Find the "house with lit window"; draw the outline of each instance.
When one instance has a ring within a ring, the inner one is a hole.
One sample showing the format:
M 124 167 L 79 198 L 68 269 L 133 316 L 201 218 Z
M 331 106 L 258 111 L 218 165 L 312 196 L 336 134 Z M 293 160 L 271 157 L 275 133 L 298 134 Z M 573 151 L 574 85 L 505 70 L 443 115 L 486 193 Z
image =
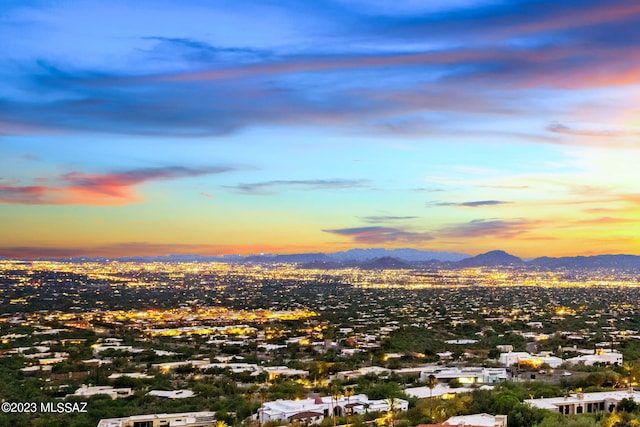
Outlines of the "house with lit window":
M 203 411 L 201 412 L 177 413 L 166 414 L 168 413 L 129 416 L 128 417 L 104 419 L 100 420 L 97 427 L 172 427 L 176 426 L 187 427 L 213 427 L 215 422 L 215 412 Z
M 582 363 L 587 366 L 591 366 L 599 364 L 604 365 L 612 365 L 619 366 L 623 364 L 623 357 L 622 353 L 613 350 L 601 349 L 597 349 L 593 354 L 585 354 L 565 360 L 569 363 L 576 364 Z
M 548 398 L 530 399 L 524 400 L 525 403 L 537 408 L 550 410 L 567 415 L 601 412 L 605 411 L 610 412 L 614 411 L 620 401 L 624 399 L 630 399 L 637 403 L 640 403 L 640 392 L 631 389 L 622 391 L 610 391 L 590 393 L 578 393 L 560 397 Z
M 507 372 L 505 368 L 463 367 L 465 368 L 445 368 L 435 367 L 422 370 L 420 374 L 420 380 L 424 383 L 431 374 L 441 382 L 448 382 L 452 380 L 457 380 L 462 384 L 490 384 L 507 380 L 508 376 Z
M 551 355 L 546 353 L 537 355 L 532 355 L 527 352 L 510 352 L 506 353 L 501 353 L 499 360 L 500 363 L 506 366 L 521 365 L 526 365 L 534 368 L 538 368 L 544 364 L 548 365 L 552 368 L 556 368 L 562 365 L 563 359 Z
M 389 399 L 369 400 L 367 396 L 363 394 L 349 396 L 340 396 L 336 398 L 332 396 L 318 396 L 314 398 L 295 400 L 281 400 L 266 402 L 258 409 L 253 418 L 263 423 L 274 420 L 289 422 L 296 421 L 304 425 L 320 424 L 324 418 L 331 416 L 342 416 L 352 414 L 359 414 L 378 411 L 387 412 L 391 409 Z M 408 407 L 408 401 L 401 399 L 394 399 L 394 411 L 406 411 Z

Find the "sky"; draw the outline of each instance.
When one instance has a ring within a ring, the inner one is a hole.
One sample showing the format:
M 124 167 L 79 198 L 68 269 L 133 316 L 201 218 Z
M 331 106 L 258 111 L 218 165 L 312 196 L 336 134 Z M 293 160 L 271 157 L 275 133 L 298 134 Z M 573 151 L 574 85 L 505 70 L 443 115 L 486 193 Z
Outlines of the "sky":
M 408 248 L 476 254 L 498 249 L 523 257 L 640 253 L 640 3 L 635 1 L 351 0 L 312 1 L 92 0 L 4 0 L 0 6 L 0 247 L 0 256 L 15 257 L 160 255 L 182 253 L 209 255 L 273 253 L 332 252 L 358 247 Z

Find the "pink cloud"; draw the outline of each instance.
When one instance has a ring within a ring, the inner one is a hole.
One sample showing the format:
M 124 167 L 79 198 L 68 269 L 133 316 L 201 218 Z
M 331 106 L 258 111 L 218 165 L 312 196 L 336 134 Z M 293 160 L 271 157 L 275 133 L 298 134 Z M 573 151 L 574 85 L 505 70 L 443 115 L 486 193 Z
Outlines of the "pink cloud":
M 400 243 L 414 244 L 433 239 L 429 233 L 408 231 L 400 228 L 387 227 L 372 226 L 368 227 L 362 227 L 335 229 L 326 229 L 322 231 L 341 236 L 349 237 L 358 243 L 375 244 L 389 243 L 394 242 Z
M 221 173 L 233 170 L 229 167 L 212 167 L 199 169 L 180 167 L 167 167 L 163 168 L 150 168 L 103 174 L 88 174 L 80 172 L 73 172 L 62 175 L 58 180 L 62 184 L 58 186 L 38 186 L 0 185 L 0 203 L 9 204 L 96 205 L 122 205 L 141 201 L 142 197 L 135 191 L 137 187 L 149 181 L 162 180 L 168 180 Z

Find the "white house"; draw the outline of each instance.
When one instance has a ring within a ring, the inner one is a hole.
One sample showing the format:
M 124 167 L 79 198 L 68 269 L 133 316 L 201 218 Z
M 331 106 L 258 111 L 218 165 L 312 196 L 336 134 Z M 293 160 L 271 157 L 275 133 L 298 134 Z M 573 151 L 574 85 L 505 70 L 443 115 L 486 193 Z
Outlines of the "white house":
M 584 355 L 578 356 L 573 358 L 567 359 L 567 362 L 574 364 L 583 363 L 587 366 L 592 366 L 597 363 L 602 364 L 613 365 L 617 365 L 619 366 L 623 364 L 623 354 L 613 350 L 597 349 L 594 354 Z
M 179 390 L 173 390 L 169 391 L 161 390 L 150 390 L 147 394 L 151 396 L 162 397 L 172 399 L 180 399 L 193 397 L 195 395 L 193 391 L 186 389 Z
M 77 396 L 88 397 L 95 395 L 102 394 L 108 395 L 113 399 L 122 398 L 127 397 L 133 395 L 132 388 L 114 388 L 110 386 L 98 386 L 90 387 L 83 385 L 77 389 L 73 395 Z
M 389 374 L 391 371 L 385 368 L 376 366 L 370 366 L 368 367 L 362 367 L 356 370 L 348 371 L 341 371 L 336 373 L 336 378 L 340 380 L 347 380 L 364 376 L 369 375 L 367 374 L 384 375 Z
M 474 384 L 479 383 L 490 384 L 501 381 L 507 380 L 508 376 L 505 368 L 488 368 L 478 367 L 456 368 L 434 368 L 422 370 L 420 374 L 420 379 L 423 383 L 430 375 L 434 375 L 440 382 L 448 382 L 454 379 L 458 380 L 462 384 Z
M 409 396 L 419 398 L 431 398 L 429 397 L 438 398 L 436 397 L 447 398 L 452 397 L 456 394 L 473 392 L 474 388 L 464 387 L 451 388 L 445 383 L 439 383 L 432 389 L 426 386 L 409 388 L 405 389 L 405 393 Z M 481 390 L 492 390 L 494 386 L 484 385 L 477 388 Z
M 100 420 L 97 427 L 135 427 L 139 426 L 152 427 L 170 426 L 193 427 L 213 427 L 215 422 L 215 412 L 202 411 L 201 412 L 179 413 L 173 413 L 169 414 L 165 413 L 158 414 L 138 415 L 120 418 L 104 419 Z
M 455 416 L 448 419 L 442 424 L 449 425 L 458 427 L 461 426 L 488 427 L 507 427 L 507 415 L 492 415 L 484 413 L 478 414 L 460 416 Z
M 205 358 L 200 360 L 189 360 L 177 362 L 169 362 L 152 364 L 152 369 L 159 369 L 165 371 L 174 370 L 181 367 L 186 367 L 201 368 L 210 364 L 211 363 L 209 358 Z
M 140 348 L 135 348 L 132 346 L 126 345 L 122 345 L 118 343 L 112 343 L 106 344 L 98 343 L 91 346 L 93 351 L 94 355 L 97 355 L 102 352 L 109 350 L 120 351 L 130 353 L 140 353 L 145 350 Z
M 553 368 L 559 367 L 564 361 L 560 358 L 546 354 L 540 355 L 532 355 L 527 352 L 510 352 L 506 353 L 501 353 L 499 360 L 500 363 L 506 366 L 510 366 L 518 364 L 524 364 L 536 367 L 546 364 Z
M 519 363 L 524 360 L 528 360 L 532 358 L 531 354 L 527 352 L 508 352 L 506 353 L 501 353 L 499 359 L 499 363 L 500 363 L 506 366 L 511 366 Z
M 612 391 L 589 393 L 577 393 L 562 397 L 548 398 L 528 399 L 524 402 L 536 408 L 546 409 L 562 413 L 568 415 L 606 411 L 611 412 L 615 409 L 618 403 L 623 399 L 630 399 L 640 404 L 640 392 L 631 389 L 622 391 Z
M 274 420 L 278 420 L 290 422 L 297 421 L 303 424 L 319 424 L 326 417 L 334 415 L 340 416 L 348 414 L 355 414 L 378 411 L 388 412 L 391 408 L 389 400 L 369 400 L 367 396 L 363 394 L 348 396 L 341 396 L 335 399 L 331 396 L 318 396 L 314 398 L 297 400 L 280 400 L 264 403 L 258 410 L 254 418 L 262 423 Z M 408 410 L 408 401 L 401 399 L 394 399 L 395 411 L 404 411 Z
M 308 371 L 304 370 L 294 369 L 289 368 L 285 366 L 273 366 L 271 367 L 265 367 L 264 370 L 267 373 L 270 380 L 279 377 L 291 377 L 295 376 L 306 377 L 308 376 Z
M 147 374 L 135 372 L 130 372 L 126 373 L 114 373 L 108 376 L 109 379 L 116 379 L 122 377 L 127 377 L 135 379 L 148 379 L 155 378 L 152 376 Z
M 543 363 L 549 365 L 549 367 L 554 368 L 554 369 L 560 367 L 564 362 L 564 360 L 558 357 L 547 355 L 549 356 L 544 356 L 540 357 Z

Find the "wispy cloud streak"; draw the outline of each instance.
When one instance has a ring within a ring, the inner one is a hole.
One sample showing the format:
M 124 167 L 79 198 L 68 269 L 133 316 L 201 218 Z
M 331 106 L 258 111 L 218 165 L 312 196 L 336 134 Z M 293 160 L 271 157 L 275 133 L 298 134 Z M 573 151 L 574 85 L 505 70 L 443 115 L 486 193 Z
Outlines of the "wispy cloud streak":
M 9 204 L 44 204 L 99 205 L 118 205 L 138 202 L 142 200 L 141 196 L 135 192 L 136 187 L 149 181 L 168 180 L 224 173 L 235 170 L 234 168 L 225 166 L 204 168 L 190 168 L 175 166 L 174 167 L 148 168 L 103 174 L 88 174 L 80 172 L 71 172 L 55 178 L 59 185 L 36 186 L 0 185 L 0 203 Z
M 530 230 L 538 221 L 533 221 L 522 219 L 510 220 L 488 219 L 477 219 L 470 222 L 443 228 L 434 233 L 439 237 L 454 238 L 488 238 L 511 239 L 518 237 Z
M 275 194 L 279 189 L 288 188 L 303 190 L 337 190 L 359 188 L 365 187 L 371 182 L 368 180 L 328 179 L 326 180 L 318 179 L 316 180 L 277 180 L 253 183 L 245 183 L 232 186 L 226 186 L 225 188 L 246 194 L 255 195 Z
M 142 63 L 157 64 L 139 70 L 113 71 L 107 64 L 93 68 L 63 61 L 55 65 L 41 59 L 32 64 L 7 64 L 7 83 L 30 96 L 5 97 L 0 108 L 0 122 L 9 134 L 50 130 L 177 136 L 221 136 L 259 125 L 317 125 L 411 135 L 428 134 L 440 130 L 420 115 L 433 111 L 489 115 L 529 115 L 534 105 L 520 102 L 523 91 L 552 89 L 560 96 L 566 90 L 635 86 L 640 68 L 637 28 L 640 23 L 640 6 L 623 2 L 603 3 L 589 0 L 579 4 L 544 1 L 490 4 L 456 8 L 446 12 L 409 15 L 388 13 L 374 18 L 353 7 L 331 3 L 331 7 L 340 11 L 330 34 L 316 34 L 316 43 L 280 50 L 244 45 L 218 45 L 187 35 L 153 35 L 133 39 L 130 53 Z M 340 50 L 319 48 L 328 40 L 339 41 Z M 541 143 L 555 142 L 542 133 L 531 139 Z M 572 131 L 561 126 L 552 126 L 547 129 L 555 134 Z M 369 43 L 358 42 L 363 36 Z
M 494 206 L 509 204 L 513 203 L 512 202 L 496 200 L 482 200 L 478 201 L 458 202 L 431 202 L 426 205 L 429 206 L 441 206 L 468 207 L 475 208 L 477 207 Z
M 394 243 L 413 244 L 419 244 L 434 238 L 429 233 L 415 232 L 404 230 L 400 228 L 371 226 L 373 227 L 364 227 L 333 229 L 325 229 L 321 231 L 351 238 L 355 243 L 372 244 Z
M 360 218 L 364 221 L 370 223 L 383 223 L 399 221 L 403 221 L 410 220 L 418 218 L 417 216 L 367 216 Z

